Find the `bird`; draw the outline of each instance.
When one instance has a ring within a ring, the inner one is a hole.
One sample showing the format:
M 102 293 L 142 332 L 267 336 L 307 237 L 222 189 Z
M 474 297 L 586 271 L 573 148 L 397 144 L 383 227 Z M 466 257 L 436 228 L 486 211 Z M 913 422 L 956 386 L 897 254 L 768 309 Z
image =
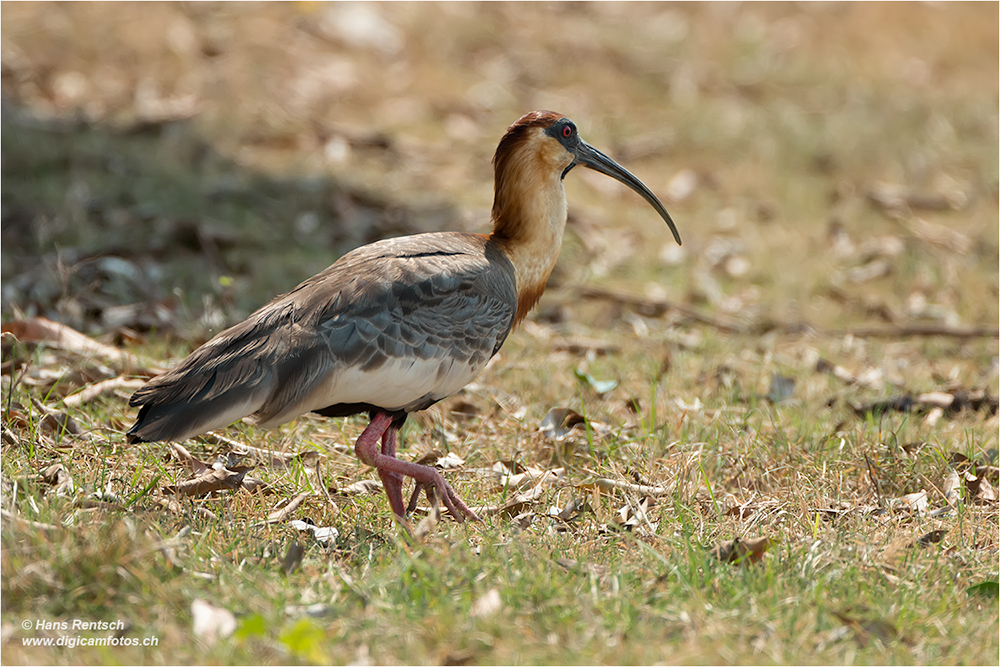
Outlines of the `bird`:
M 567 117 L 551 111 L 530 111 L 506 129 L 493 156 L 494 193 L 491 234 L 450 231 L 425 233 L 380 240 L 351 250 L 325 269 L 210 339 L 171 369 L 150 379 L 130 396 L 129 406 L 139 408 L 135 422 L 125 436 L 128 444 L 182 441 L 246 418 L 264 428 L 276 427 L 308 412 L 335 418 L 367 413 L 370 421 L 353 446 L 361 462 L 377 470 L 393 514 L 405 526 L 423 488 L 429 500 L 440 499 L 457 522 L 481 520 L 436 469 L 396 458 L 397 433 L 410 413 L 420 411 L 455 393 L 475 379 L 541 297 L 559 254 L 567 217 L 564 177 L 579 165 L 616 179 L 643 197 L 667 224 L 677 243 L 682 243 L 678 230 L 662 203 L 637 177 L 582 139 L 575 124 Z M 402 490 L 405 476 L 415 480 L 412 495 L 404 508 Z

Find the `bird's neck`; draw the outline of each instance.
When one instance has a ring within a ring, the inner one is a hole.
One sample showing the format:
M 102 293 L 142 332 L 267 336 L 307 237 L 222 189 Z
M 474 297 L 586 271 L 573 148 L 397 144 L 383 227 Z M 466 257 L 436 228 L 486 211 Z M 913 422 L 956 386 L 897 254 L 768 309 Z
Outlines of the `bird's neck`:
M 531 160 L 520 164 L 508 165 L 509 171 L 514 170 L 520 173 L 497 173 L 494 205 L 492 215 L 494 229 L 490 237 L 504 252 L 513 265 L 515 271 L 518 307 L 514 324 L 521 321 L 540 298 L 558 258 L 567 217 L 567 206 L 560 172 Z

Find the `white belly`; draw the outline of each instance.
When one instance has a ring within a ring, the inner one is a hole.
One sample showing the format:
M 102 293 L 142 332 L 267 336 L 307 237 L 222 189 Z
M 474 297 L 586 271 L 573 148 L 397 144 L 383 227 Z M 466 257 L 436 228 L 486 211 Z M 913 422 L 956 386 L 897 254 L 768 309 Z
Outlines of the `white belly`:
M 302 414 L 338 404 L 365 403 L 391 410 L 403 410 L 424 402 L 429 398 L 436 400 L 446 397 L 456 392 L 475 378 L 481 369 L 472 367 L 464 360 L 442 359 L 390 359 L 378 369 L 365 371 L 357 367 L 344 367 L 333 371 L 316 389 L 295 405 L 291 405 L 265 422 L 259 422 L 262 427 L 272 427 L 291 420 Z

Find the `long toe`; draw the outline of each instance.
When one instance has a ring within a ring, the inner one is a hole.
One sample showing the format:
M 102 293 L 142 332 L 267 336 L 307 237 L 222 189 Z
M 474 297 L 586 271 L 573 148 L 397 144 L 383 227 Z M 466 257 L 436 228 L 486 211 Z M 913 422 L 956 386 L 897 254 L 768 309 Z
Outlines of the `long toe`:
M 440 483 L 436 485 L 444 503 L 452 515 L 459 523 L 463 522 L 467 518 L 474 521 L 481 521 L 480 517 L 466 505 L 466 503 L 459 497 L 445 480 L 441 478 Z
M 430 495 L 433 485 L 429 485 L 419 481 L 415 480 L 415 485 L 406 509 L 407 514 L 412 513 L 416 508 L 421 490 L 426 490 L 428 495 L 428 501 L 431 502 Z

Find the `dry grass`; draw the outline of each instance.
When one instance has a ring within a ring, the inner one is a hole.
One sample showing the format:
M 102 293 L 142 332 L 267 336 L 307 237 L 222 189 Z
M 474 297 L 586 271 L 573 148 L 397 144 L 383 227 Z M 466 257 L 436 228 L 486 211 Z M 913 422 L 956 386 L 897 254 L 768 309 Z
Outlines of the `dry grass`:
M 465 465 L 444 473 L 471 505 L 502 506 L 526 489 L 504 488 L 483 470 L 501 461 L 563 473 L 531 502 L 470 527 L 444 520 L 418 541 L 394 527 L 382 492 L 337 493 L 372 475 L 349 450 L 363 422 L 304 418 L 273 433 L 237 425 L 226 436 L 256 447 L 314 454 L 283 469 L 261 464 L 250 473 L 270 486 L 165 504 L 162 488 L 190 474 L 160 446 L 127 448 L 126 389 L 68 408 L 59 402 L 84 386 L 135 368 L 4 339 L 2 591 L 4 663 L 603 663 L 990 664 L 997 657 L 997 527 L 995 410 L 859 413 L 853 406 L 921 392 L 998 392 L 996 336 L 892 336 L 903 328 L 990 329 L 998 322 L 997 9 L 995 4 L 664 5 L 660 4 L 361 4 L 390 26 L 378 43 L 359 43 L 338 32 L 357 5 L 3 4 L 3 320 L 42 314 L 140 354 L 146 367 L 175 357 L 352 246 L 383 236 L 444 227 L 482 230 L 491 198 L 489 157 L 504 127 L 530 108 L 554 108 L 576 119 L 588 141 L 614 155 L 665 198 L 686 242 L 680 253 L 643 203 L 605 179 L 575 172 L 566 181 L 572 216 L 562 259 L 540 308 L 472 387 L 408 423 L 401 455 L 455 452 Z M 27 648 L 22 639 L 65 635 L 21 622 L 125 620 L 124 638 L 157 637 L 155 647 Z M 708 550 L 719 541 L 759 536 L 776 540 L 760 562 L 747 567 L 722 564 Z M 196 599 L 235 614 L 236 631 L 218 642 L 197 634 Z M 548 410 L 571 406 L 591 422 L 556 442 L 537 430 Z M 599 479 L 657 487 L 654 506 L 623 529 L 615 527 L 623 507 L 640 508 L 646 490 L 597 491 Z M 289 523 L 297 518 L 338 529 L 338 538 L 325 545 Z M 81 432 L 51 427 L 35 401 L 73 417 Z M 193 455 L 209 463 L 228 446 L 210 440 L 187 443 Z M 950 485 L 968 470 L 952 454 L 974 458 L 986 483 Z M 624 292 L 639 304 L 579 297 L 584 286 Z M 288 516 L 268 524 L 268 515 L 299 493 L 311 494 Z M 576 372 L 618 385 L 600 396 Z M 914 508 L 901 499 L 922 489 L 928 504 Z M 938 529 L 942 541 L 915 547 L 913 541 Z M 884 336 L 844 334 L 876 327 Z

